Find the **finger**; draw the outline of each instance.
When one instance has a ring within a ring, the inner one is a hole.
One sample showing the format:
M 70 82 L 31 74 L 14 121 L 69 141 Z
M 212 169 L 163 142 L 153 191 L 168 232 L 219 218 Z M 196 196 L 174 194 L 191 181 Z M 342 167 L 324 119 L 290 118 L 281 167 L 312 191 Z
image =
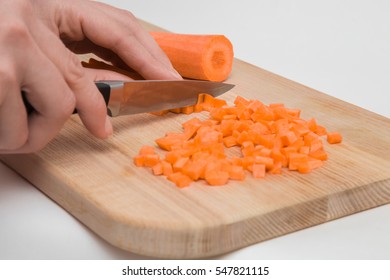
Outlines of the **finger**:
M 18 149 L 26 143 L 28 138 L 28 133 L 27 114 L 23 104 L 18 96 L 20 96 L 20 87 L 15 79 L 15 75 L 11 74 L 9 67 L 6 71 L 0 70 L 0 98 L 1 96 L 0 105 L 0 151 L 6 151 L 10 152 Z
M 1 153 L 24 153 L 37 151 L 43 148 L 59 131 L 74 109 L 75 103 L 74 96 L 66 84 L 61 75 L 53 64 L 42 54 L 38 48 L 33 45 L 29 45 L 29 50 L 28 54 L 29 63 L 24 65 L 24 68 L 19 68 L 22 78 L 23 89 L 21 88 L 18 81 L 7 88 L 1 87 L 11 91 L 7 93 L 7 102 L 0 107 L 0 120 L 1 135 L 7 135 L 6 141 L 2 141 Z M 28 116 L 22 100 L 21 93 L 22 89 L 25 92 L 26 98 L 33 107 L 36 110 Z M 36 65 L 40 65 L 41 69 L 37 72 Z M 22 57 L 22 61 L 26 61 L 26 58 Z M 5 84 L 3 80 L 1 85 Z
M 102 96 L 95 85 L 92 79 L 87 74 L 86 70 L 82 67 L 80 62 L 76 55 L 66 48 L 58 37 L 43 25 L 34 28 L 34 35 L 42 50 L 57 68 L 63 76 L 65 81 L 74 94 L 76 101 L 76 108 L 81 119 L 86 128 L 95 136 L 101 138 L 106 138 L 112 134 L 112 126 L 110 120 L 107 115 L 106 105 Z
M 86 72 L 87 77 L 88 76 L 90 80 L 94 81 L 111 80 L 132 80 L 127 76 L 122 74 L 107 70 L 101 69 L 96 69 L 86 68 L 85 70 Z
M 95 44 L 111 50 L 119 55 L 123 61 L 147 79 L 181 79 L 180 75 L 174 70 L 172 66 L 166 64 L 167 58 L 159 48 L 157 44 L 152 38 L 146 39 L 149 35 L 143 30 L 134 16 L 130 12 L 114 9 L 117 11 L 112 13 L 112 9 L 102 12 L 102 8 L 97 8 L 97 5 L 87 5 L 93 2 L 84 2 L 75 13 L 74 10 L 62 13 L 62 23 L 60 32 L 66 33 L 69 38 L 80 38 L 82 32 L 90 40 Z M 81 27 L 78 31 L 70 27 L 74 26 L 74 22 L 81 22 Z
M 119 10 L 119 9 L 107 4 L 99 2 L 93 2 L 93 4 L 97 6 L 103 12 L 108 16 L 120 13 L 124 15 L 120 17 L 114 17 L 119 21 L 120 21 L 123 26 L 128 26 L 130 17 L 130 21 L 136 20 L 137 31 L 139 29 L 140 31 L 135 34 L 139 41 L 144 47 L 148 49 L 152 56 L 156 59 L 161 59 L 162 63 L 163 63 L 169 68 L 173 67 L 169 59 L 163 51 L 158 45 L 153 38 L 153 37 L 148 34 L 140 25 L 138 21 L 129 11 L 123 10 Z
M 29 103 L 34 107 L 35 111 L 29 115 L 28 123 L 29 129 L 29 135 L 28 140 L 24 146 L 18 151 L 25 152 L 36 151 L 42 149 L 49 141 L 55 137 L 74 110 L 76 102 L 75 97 L 65 81 L 62 75 L 57 68 L 37 47 L 36 55 L 30 59 L 26 67 L 23 84 L 23 90 Z M 41 71 L 36 71 L 36 65 L 41 65 Z

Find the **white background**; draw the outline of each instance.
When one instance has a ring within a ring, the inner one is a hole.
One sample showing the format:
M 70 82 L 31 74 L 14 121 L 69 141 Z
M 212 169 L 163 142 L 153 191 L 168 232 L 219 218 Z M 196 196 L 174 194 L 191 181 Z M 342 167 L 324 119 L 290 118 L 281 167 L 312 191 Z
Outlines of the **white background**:
M 122 1 L 103 1 L 131 11 L 140 18 L 177 33 L 218 33 L 226 35 L 233 43 L 236 57 L 303 84 L 387 117 L 390 116 L 389 102 L 390 28 L 390 1 L 335 1 L 243 0 L 239 1 L 195 0 L 188 1 L 172 0 L 159 1 L 143 0 Z M 124 259 L 145 258 L 115 248 L 106 243 L 18 175 L 0 163 L 0 259 Z M 321 225 L 293 233 L 218 257 L 222 259 L 390 259 L 390 204 Z

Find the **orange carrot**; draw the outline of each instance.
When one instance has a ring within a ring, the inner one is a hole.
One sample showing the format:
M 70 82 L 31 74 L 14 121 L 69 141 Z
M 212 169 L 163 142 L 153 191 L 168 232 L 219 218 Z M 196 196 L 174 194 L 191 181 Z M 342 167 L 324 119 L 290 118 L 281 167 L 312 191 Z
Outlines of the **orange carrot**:
M 252 171 L 254 179 L 255 178 L 264 178 L 265 176 L 266 170 L 266 166 L 263 164 L 254 164 L 252 167 Z
M 230 41 L 223 35 L 204 35 L 178 34 L 162 32 L 151 32 L 150 34 L 167 55 L 175 69 L 184 77 L 196 79 L 215 81 L 223 81 L 228 77 L 232 69 L 233 57 L 233 47 Z
M 169 180 L 175 183 L 178 187 L 182 188 L 190 185 L 192 181 L 191 178 L 184 174 L 180 172 L 175 172 L 177 173 L 172 173 L 169 175 L 168 176 L 168 180 Z
M 208 184 L 213 186 L 226 184 L 231 180 L 244 180 L 248 171 L 252 174 L 251 178 L 263 178 L 268 174 L 282 174 L 283 168 L 303 174 L 309 173 L 313 170 L 321 167 L 328 156 L 321 138 L 327 131 L 313 118 L 307 121 L 300 118 L 300 110 L 287 108 L 281 103 L 272 104 L 268 106 L 256 100 L 248 100 L 238 96 L 234 102 L 234 106 L 228 106 L 225 102 L 208 95 L 202 94 L 197 105 L 210 112 L 210 119 L 202 120 L 196 117 L 190 119 L 182 124 L 183 133 L 168 133 L 164 136 L 155 140 L 157 145 L 166 152 L 162 160 L 153 146 L 143 146 L 134 158 L 134 164 L 138 166 L 149 167 L 155 175 L 163 175 L 180 187 L 188 186 L 192 181 L 205 180 Z M 327 133 L 327 139 L 329 143 L 339 143 L 342 139 L 338 132 Z M 229 157 L 225 150 L 238 145 L 236 152 L 240 152 L 240 157 L 235 156 Z
M 327 134 L 327 139 L 328 143 L 333 144 L 341 143 L 342 141 L 342 137 L 340 133 L 336 132 L 331 132 Z

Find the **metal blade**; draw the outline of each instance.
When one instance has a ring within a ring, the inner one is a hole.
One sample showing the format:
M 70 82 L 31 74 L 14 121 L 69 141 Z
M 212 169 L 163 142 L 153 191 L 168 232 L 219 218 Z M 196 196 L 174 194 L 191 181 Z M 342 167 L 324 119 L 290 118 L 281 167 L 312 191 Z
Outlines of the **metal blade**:
M 156 80 L 138 80 L 134 81 L 123 82 L 122 85 L 111 86 L 111 95 L 108 107 L 111 111 L 111 115 L 114 116 L 160 111 L 188 106 L 196 104 L 199 93 L 206 93 L 215 97 L 220 95 L 234 87 L 235 85 L 218 82 L 187 80 L 172 81 Z

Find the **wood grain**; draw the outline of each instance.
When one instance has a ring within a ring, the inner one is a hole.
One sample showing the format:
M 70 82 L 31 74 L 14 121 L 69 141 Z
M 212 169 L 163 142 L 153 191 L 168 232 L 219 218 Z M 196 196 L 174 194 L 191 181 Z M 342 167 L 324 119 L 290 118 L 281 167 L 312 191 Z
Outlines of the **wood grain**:
M 153 139 L 160 137 L 167 131 L 180 131 L 180 123 L 191 117 L 171 114 L 161 117 L 144 114 L 113 119 L 115 135 L 107 141 L 95 139 L 84 128 L 77 116 L 72 116 L 60 133 L 45 149 L 38 153 L 25 155 L 1 155 L 0 159 L 24 177 L 97 234 L 115 246 L 138 254 L 166 258 L 197 258 L 214 256 L 272 238 L 390 202 L 390 119 L 375 114 L 236 59 L 231 76 L 227 82 L 236 84 L 235 88 L 222 97 L 231 103 L 237 95 L 260 100 L 265 103 L 282 102 L 289 107 L 302 108 L 302 118 L 316 117 L 319 122 L 330 130 L 336 130 L 342 133 L 345 140 L 341 145 L 325 145 L 330 157 L 323 167 L 307 175 L 290 172 L 257 180 L 249 177 L 243 182 L 232 182 L 223 187 L 209 187 L 200 181 L 180 190 L 164 178 L 152 176 L 148 170 L 134 167 L 132 158 L 143 144 L 154 145 Z M 157 30 L 154 26 L 144 23 L 148 30 Z

